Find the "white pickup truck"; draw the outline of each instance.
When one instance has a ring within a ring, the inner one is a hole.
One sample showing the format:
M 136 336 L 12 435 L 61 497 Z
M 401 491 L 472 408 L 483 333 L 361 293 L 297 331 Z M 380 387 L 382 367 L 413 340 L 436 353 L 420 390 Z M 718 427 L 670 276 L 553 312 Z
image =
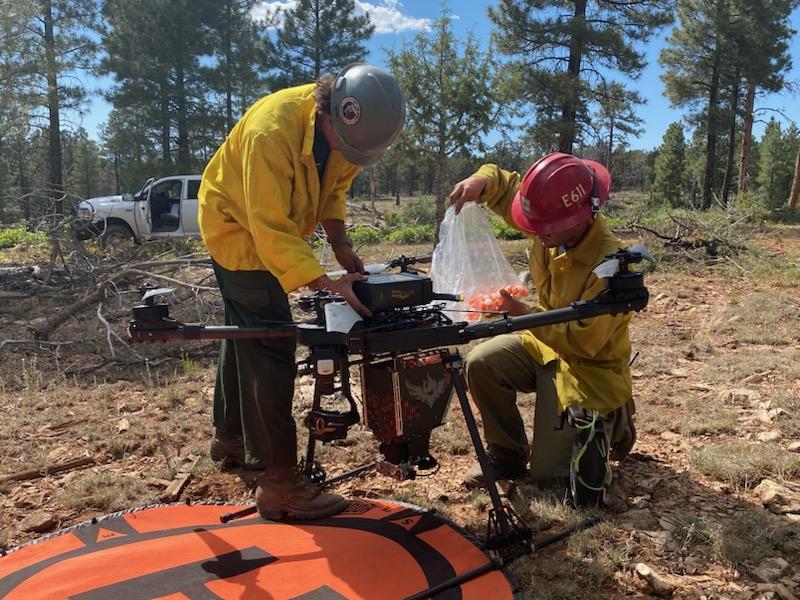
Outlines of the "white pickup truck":
M 99 236 L 102 247 L 113 246 L 132 239 L 138 243 L 144 240 L 175 237 L 199 237 L 198 216 L 198 193 L 201 175 L 177 175 L 157 179 L 149 178 L 138 192 L 92 198 L 80 202 L 76 210 L 75 236 L 83 240 Z

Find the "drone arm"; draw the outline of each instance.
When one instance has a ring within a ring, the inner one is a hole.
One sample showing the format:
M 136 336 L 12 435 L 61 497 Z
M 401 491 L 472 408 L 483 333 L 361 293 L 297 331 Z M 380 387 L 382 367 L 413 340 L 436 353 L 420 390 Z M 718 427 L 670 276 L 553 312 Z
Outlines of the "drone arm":
M 571 321 L 583 320 L 604 315 L 613 315 L 641 310 L 647 305 L 648 297 L 646 289 L 642 289 L 639 293 L 617 299 L 606 300 L 603 293 L 593 300 L 576 302 L 568 307 L 503 319 L 499 319 L 485 323 L 480 323 L 466 326 L 461 333 L 465 341 L 478 339 L 535 328 L 567 323 Z
M 206 326 L 202 324 L 186 324 L 176 321 L 171 321 L 172 327 L 149 327 L 145 324 L 132 322 L 128 330 L 129 336 L 134 340 L 139 342 L 152 341 L 191 340 L 242 339 L 276 340 L 283 339 L 293 339 L 297 337 L 297 329 L 295 325 L 274 325 L 266 327 L 210 326 Z
M 537 327 L 534 336 L 558 353 L 582 358 L 591 359 L 604 347 L 619 329 L 630 319 L 630 315 L 622 314 L 612 315 L 608 313 L 589 318 L 589 317 Z M 594 299 L 606 289 L 604 280 L 596 280 L 581 296 L 578 301 L 589 301 Z

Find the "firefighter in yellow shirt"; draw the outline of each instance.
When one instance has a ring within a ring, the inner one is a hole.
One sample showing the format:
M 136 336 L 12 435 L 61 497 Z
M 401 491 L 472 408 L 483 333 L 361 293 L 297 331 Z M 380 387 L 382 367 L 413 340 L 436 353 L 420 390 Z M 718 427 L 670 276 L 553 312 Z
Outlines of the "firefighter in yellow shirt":
M 472 397 L 481 412 L 491 465 L 498 479 L 527 476 L 529 456 L 533 480 L 569 475 L 573 502 L 579 505 L 600 505 L 610 477 L 608 457 L 622 458 L 633 445 L 635 434 L 632 421 L 629 325 L 630 315 L 606 316 L 540 327 L 519 334 L 503 335 L 478 345 L 466 358 L 466 376 Z M 503 292 L 503 309 L 513 316 L 564 307 L 575 301 L 594 299 L 606 285 L 592 273 L 605 257 L 621 247 L 621 243 L 610 231 L 598 210 L 607 199 L 612 180 L 604 165 L 561 153 L 552 153 L 536 161 L 523 177 L 488 163 L 456 186 L 450 197 L 458 213 L 469 200 L 484 203 L 510 224 L 533 238 L 529 265 L 538 296 L 538 305 L 533 309 Z M 534 428 L 531 448 L 516 401 L 517 392 L 536 393 Z M 483 485 L 480 466 L 472 467 L 464 482 L 469 486 Z
M 199 222 L 202 238 L 210 254 L 225 307 L 225 323 L 245 327 L 292 321 L 287 293 L 305 286 L 314 290 L 327 289 L 345 298 L 360 314 L 369 315 L 352 290 L 352 281 L 362 278 L 363 265 L 345 231 L 345 195 L 361 167 L 375 162 L 399 135 L 405 120 L 405 101 L 396 81 L 389 73 L 367 64 L 348 65 L 336 78 L 327 76 L 314 83 L 278 91 L 257 101 L 238 122 L 205 168 L 199 194 Z M 257 482 L 256 503 L 264 518 L 320 518 L 342 510 L 347 503 L 339 496 L 323 492 L 296 471 L 297 443 L 292 407 L 296 370 L 294 341 L 264 343 L 252 340 L 232 340 L 221 344 L 214 400 L 215 435 L 211 447 L 212 459 L 229 461 L 264 472 Z M 303 237 L 312 233 L 321 223 L 337 260 L 349 273 L 335 281 L 328 278 Z

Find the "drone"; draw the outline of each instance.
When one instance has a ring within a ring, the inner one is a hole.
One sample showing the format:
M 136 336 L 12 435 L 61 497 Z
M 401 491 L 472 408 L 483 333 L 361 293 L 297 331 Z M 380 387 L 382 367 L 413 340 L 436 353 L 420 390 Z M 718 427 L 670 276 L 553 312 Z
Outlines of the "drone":
M 653 258 L 642 245 L 637 245 L 613 253 L 593 271 L 607 286 L 592 300 L 575 302 L 567 307 L 513 317 L 507 315 L 479 322 L 455 322 L 447 315 L 446 302 L 461 300 L 459 295 L 433 292 L 433 281 L 413 267 L 431 258 L 401 257 L 367 269 L 366 280 L 353 282 L 354 293 L 374 315 L 363 319 L 340 297 L 323 290 L 300 299 L 298 307 L 310 315 L 309 320 L 256 327 L 210 326 L 200 323 L 183 323 L 169 316 L 169 305 L 161 299 L 169 288 L 144 288 L 142 303 L 133 308 L 128 334 L 139 342 L 204 339 L 258 339 L 264 341 L 294 338 L 309 349 L 307 356 L 300 364 L 300 371 L 314 376 L 313 406 L 303 419 L 309 433 L 305 456 L 300 463 L 301 472 L 317 485 L 330 486 L 372 469 L 399 480 L 409 480 L 436 470 L 438 462 L 430 452 L 431 431 L 444 423 L 453 394 L 458 399 L 478 462 L 481 466 L 492 505 L 488 517 L 486 547 L 506 562 L 560 539 L 579 529 L 594 523 L 588 521 L 542 540 L 532 540 L 532 533 L 501 498 L 469 401 L 462 371 L 463 361 L 457 347 L 471 341 L 557 323 L 644 310 L 650 297 L 641 272 L 630 266 Z M 360 368 L 362 419 L 379 442 L 379 456 L 373 461 L 330 478 L 315 456 L 317 445 L 347 438 L 349 428 L 362 420 L 359 408 L 351 392 L 350 367 Z M 337 396 L 345 398 L 349 409 L 342 411 L 324 407 L 326 398 Z M 223 522 L 254 513 L 255 506 L 222 516 Z

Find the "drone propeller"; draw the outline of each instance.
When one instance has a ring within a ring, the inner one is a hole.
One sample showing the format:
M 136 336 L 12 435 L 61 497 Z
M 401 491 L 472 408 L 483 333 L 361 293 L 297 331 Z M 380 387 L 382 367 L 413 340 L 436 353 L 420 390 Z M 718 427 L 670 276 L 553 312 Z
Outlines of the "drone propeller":
M 592 272 L 600 279 L 612 277 L 617 271 L 619 267 L 619 259 L 610 259 L 605 261 L 596 267 Z
M 146 291 L 142 297 L 143 302 L 154 296 L 166 294 L 174 292 L 176 288 L 156 288 L 154 289 L 150 289 Z
M 620 267 L 620 258 L 612 258 L 603 262 L 592 271 L 599 279 L 613 277 Z M 639 262 L 642 258 L 656 264 L 654 258 L 644 245 L 638 243 L 624 250 L 630 254 L 637 254 L 642 257 L 633 261 L 627 260 L 626 263 L 631 262 Z
M 653 264 L 655 264 L 655 259 L 652 255 L 643 244 L 637 243 L 627 249 L 631 252 L 641 254 L 642 258 L 647 260 Z

